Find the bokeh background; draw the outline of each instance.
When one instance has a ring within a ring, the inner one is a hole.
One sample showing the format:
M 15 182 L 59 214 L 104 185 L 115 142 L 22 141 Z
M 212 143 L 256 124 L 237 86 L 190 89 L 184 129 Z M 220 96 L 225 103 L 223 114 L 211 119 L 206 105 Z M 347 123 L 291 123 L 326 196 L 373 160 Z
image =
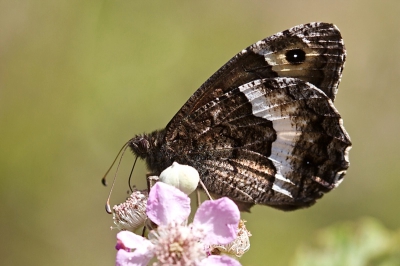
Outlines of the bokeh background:
M 112 217 L 104 212 L 104 205 L 109 190 L 101 185 L 100 179 L 124 143 L 135 134 L 164 127 L 195 90 L 221 66 L 239 51 L 260 39 L 298 24 L 316 21 L 333 22 L 340 28 L 348 51 L 347 63 L 335 104 L 353 141 L 353 148 L 350 153 L 351 165 L 345 180 L 339 188 L 328 194 L 312 208 L 288 213 L 257 205 L 249 215 L 243 215 L 252 234 L 250 251 L 241 259 L 242 265 L 290 265 L 299 246 L 310 241 L 319 230 L 333 224 L 372 216 L 389 229 L 400 228 L 399 202 L 400 58 L 400 1 L 386 1 L 254 1 L 134 1 L 130 0 L 86 1 L 67 0 L 55 1 L 2 1 L 0 6 L 0 265 L 114 265 L 115 253 L 114 247 L 116 231 L 111 231 Z M 128 174 L 134 158 L 128 153 L 124 158 L 111 202 L 115 204 L 123 201 L 126 196 Z M 139 161 L 134 173 L 134 181 L 140 188 L 145 186 L 145 165 Z

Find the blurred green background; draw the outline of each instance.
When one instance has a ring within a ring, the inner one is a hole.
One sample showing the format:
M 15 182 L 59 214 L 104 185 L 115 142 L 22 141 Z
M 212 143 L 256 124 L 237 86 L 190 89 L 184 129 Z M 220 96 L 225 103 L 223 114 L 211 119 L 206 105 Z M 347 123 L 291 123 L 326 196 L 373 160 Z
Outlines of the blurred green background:
M 5 265 L 114 265 L 115 253 L 114 247 L 116 231 L 111 231 L 112 217 L 105 213 L 104 206 L 109 190 L 101 185 L 100 179 L 124 143 L 135 134 L 164 127 L 195 90 L 221 66 L 239 51 L 260 39 L 298 24 L 316 21 L 333 22 L 340 28 L 348 51 L 347 63 L 335 104 L 344 118 L 344 122 L 354 144 L 350 154 L 351 166 L 345 180 L 339 188 L 328 194 L 312 208 L 286 213 L 263 206 L 256 206 L 250 215 L 244 216 L 253 235 L 250 250 L 240 261 L 245 265 L 290 265 L 297 247 L 310 241 L 318 230 L 339 222 L 356 220 L 366 216 L 375 218 L 389 229 L 400 228 L 399 192 L 400 68 L 400 5 L 399 1 L 240 1 L 132 1 L 125 0 L 103 1 L 41 1 L 0 1 L 0 171 L 1 175 L 0 194 L 0 264 Z M 126 198 L 127 178 L 134 157 L 128 153 L 124 158 L 111 203 L 117 204 Z M 140 161 L 134 173 L 135 183 L 144 188 L 145 166 Z

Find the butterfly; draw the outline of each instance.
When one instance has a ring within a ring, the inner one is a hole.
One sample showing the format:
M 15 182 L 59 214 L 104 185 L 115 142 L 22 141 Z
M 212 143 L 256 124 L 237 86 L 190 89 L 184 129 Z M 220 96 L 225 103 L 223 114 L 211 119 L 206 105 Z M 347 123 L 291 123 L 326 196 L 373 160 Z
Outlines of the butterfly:
M 344 44 L 339 30 L 335 25 L 321 22 L 299 25 L 259 41 L 238 53 L 214 74 L 189 98 L 164 129 L 147 134 L 136 135 L 128 142 L 128 146 L 137 157 L 145 160 L 152 174 L 158 175 L 174 162 L 194 167 L 208 190 L 214 194 L 231 198 L 240 205 L 242 210 L 248 210 L 255 204 L 261 204 L 284 210 L 293 210 L 313 205 L 322 196 L 340 184 L 349 166 L 348 154 L 351 147 L 350 137 L 344 128 L 340 114 L 333 105 L 340 80 L 346 56 Z

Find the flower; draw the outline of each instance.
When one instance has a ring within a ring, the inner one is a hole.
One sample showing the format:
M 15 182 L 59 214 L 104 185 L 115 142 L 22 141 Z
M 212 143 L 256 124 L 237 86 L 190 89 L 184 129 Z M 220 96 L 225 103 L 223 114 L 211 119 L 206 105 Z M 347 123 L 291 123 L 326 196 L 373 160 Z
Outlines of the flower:
M 128 231 L 122 231 L 117 234 L 117 253 L 116 266 L 122 266 L 147 265 L 153 257 L 158 261 L 153 265 L 240 265 L 239 262 L 227 256 L 220 256 L 212 255 L 207 257 L 208 247 L 212 245 L 224 245 L 229 243 L 235 239 L 237 235 L 240 214 L 238 209 L 234 202 L 229 199 L 224 197 L 213 201 L 205 201 L 198 209 L 196 213 L 192 224 L 187 225 L 187 221 L 190 211 L 190 200 L 186 194 L 172 186 L 159 182 L 151 188 L 147 205 L 147 214 L 149 219 L 158 225 L 157 230 L 152 230 L 149 234 L 149 240 Z
M 144 191 L 134 190 L 126 201 L 120 204 L 113 207 L 113 217 L 114 223 L 119 230 L 128 230 L 133 232 L 144 225 L 147 218 L 146 214 L 145 214 L 147 203 L 148 194 L 146 190 Z

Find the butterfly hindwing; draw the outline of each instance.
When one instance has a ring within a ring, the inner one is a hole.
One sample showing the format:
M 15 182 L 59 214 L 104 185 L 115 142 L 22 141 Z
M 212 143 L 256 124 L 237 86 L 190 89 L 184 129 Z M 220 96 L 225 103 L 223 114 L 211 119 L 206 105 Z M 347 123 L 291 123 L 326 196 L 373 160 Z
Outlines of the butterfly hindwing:
M 344 171 L 348 168 L 347 149 L 350 144 L 348 136 L 342 125 L 342 121 L 331 100 L 320 90 L 310 83 L 295 78 L 269 78 L 271 79 L 256 80 L 231 90 L 196 110 L 181 123 L 178 130 L 190 136 L 191 142 L 178 137 L 167 146 L 173 150 L 180 150 L 187 155 L 183 159 L 178 155 L 173 161 L 194 166 L 199 172 L 207 188 L 212 192 L 219 195 L 228 195 L 237 201 L 270 205 L 282 209 L 294 209 L 310 205 L 322 196 L 322 192 L 327 192 L 333 188 L 341 181 Z

